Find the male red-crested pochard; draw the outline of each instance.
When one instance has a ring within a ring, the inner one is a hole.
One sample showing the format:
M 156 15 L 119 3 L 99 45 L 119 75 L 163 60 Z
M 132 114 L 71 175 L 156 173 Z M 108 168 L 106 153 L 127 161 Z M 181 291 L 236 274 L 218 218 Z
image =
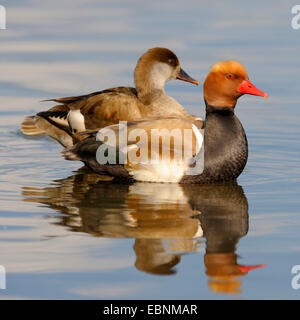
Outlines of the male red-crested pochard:
M 73 145 L 72 138 L 66 132 L 70 128 L 75 133 L 86 130 L 98 129 L 122 121 L 130 121 L 147 117 L 166 117 L 170 116 L 182 118 L 191 118 L 184 108 L 174 99 L 166 94 L 164 90 L 164 86 L 167 81 L 177 79 L 197 84 L 199 83 L 184 72 L 177 57 L 171 50 L 165 48 L 157 47 L 149 50 L 141 56 L 137 63 L 134 73 L 135 88 L 129 87 L 118 87 L 92 93 L 87 95 L 47 100 L 60 103 L 60 104 L 44 112 L 40 112 L 35 116 L 26 118 L 22 124 L 21 131 L 27 135 L 32 135 L 44 133 L 59 141 L 63 146 L 68 147 Z
M 128 124 L 127 128 L 128 136 L 132 130 L 141 129 L 147 132 L 149 139 L 144 144 L 133 142 L 129 143 L 128 151 L 137 152 L 137 145 L 139 150 L 151 143 L 150 139 L 154 137 L 149 132 L 154 129 L 165 128 L 169 130 L 178 129 L 184 137 L 184 130 L 189 129 L 192 133 L 192 138 L 187 141 L 183 141 L 193 152 L 197 161 L 202 161 L 203 169 L 200 174 L 187 174 L 190 164 L 183 162 L 179 163 L 172 160 L 168 162 L 161 161 L 157 164 L 133 163 L 129 161 L 124 165 L 114 165 L 100 164 L 95 157 L 101 142 L 94 137 L 90 137 L 78 143 L 73 147 L 62 151 L 67 160 L 81 160 L 94 171 L 101 174 L 105 173 L 118 177 L 132 179 L 140 181 L 163 182 L 196 183 L 201 184 L 234 180 L 240 175 L 246 164 L 248 156 L 248 145 L 246 135 L 241 123 L 235 114 L 235 108 L 238 98 L 245 94 L 267 97 L 267 94 L 256 88 L 249 80 L 247 72 L 243 65 L 236 61 L 229 60 L 216 63 L 211 69 L 204 83 L 204 96 L 206 107 L 206 117 L 205 122 L 182 119 L 162 119 L 150 121 L 133 122 Z M 175 137 L 170 147 L 174 159 L 174 154 L 178 153 Z

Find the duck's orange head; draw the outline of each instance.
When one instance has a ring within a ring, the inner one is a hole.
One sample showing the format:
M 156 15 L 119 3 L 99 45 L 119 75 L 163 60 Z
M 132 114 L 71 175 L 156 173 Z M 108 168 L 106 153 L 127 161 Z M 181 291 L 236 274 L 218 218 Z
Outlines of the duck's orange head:
M 225 61 L 221 61 L 213 65 L 204 83 L 204 97 L 208 105 L 219 107 L 230 107 L 234 108 L 237 102 L 237 99 L 244 94 L 248 94 L 260 96 L 267 98 L 268 96 L 266 93 L 261 91 L 254 86 L 250 81 L 246 70 L 244 66 L 240 63 L 234 60 L 229 60 Z

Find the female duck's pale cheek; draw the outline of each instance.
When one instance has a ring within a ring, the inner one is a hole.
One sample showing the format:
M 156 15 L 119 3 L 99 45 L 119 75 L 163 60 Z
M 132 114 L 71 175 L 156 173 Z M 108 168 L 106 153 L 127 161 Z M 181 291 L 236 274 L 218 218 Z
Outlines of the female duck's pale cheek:
M 150 76 L 150 80 L 153 86 L 157 88 L 163 87 L 164 83 L 167 81 L 172 79 L 173 71 L 169 65 L 165 63 L 162 63 L 158 62 L 154 64 L 151 70 Z

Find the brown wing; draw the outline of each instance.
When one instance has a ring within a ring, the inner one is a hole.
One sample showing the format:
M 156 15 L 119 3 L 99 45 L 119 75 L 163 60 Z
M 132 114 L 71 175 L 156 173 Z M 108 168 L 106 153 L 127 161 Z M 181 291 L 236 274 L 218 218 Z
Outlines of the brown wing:
M 68 110 L 73 109 L 80 109 L 85 118 L 85 125 L 88 130 L 100 128 L 122 121 L 128 121 L 140 118 L 141 116 L 140 108 L 141 104 L 137 97 L 137 93 L 135 88 L 127 87 L 117 87 L 85 95 L 74 97 L 70 97 L 47 100 L 45 101 L 53 101 L 63 103 Z M 56 112 L 56 110 L 49 109 L 48 112 Z
M 122 92 L 107 92 L 107 93 L 90 97 L 84 101 L 77 102 L 75 107 L 73 103 L 71 108 L 80 108 L 81 112 L 85 118 L 85 124 L 87 129 L 93 129 L 102 128 L 108 125 L 114 124 L 120 121 L 129 121 L 141 118 L 141 103 L 135 95 L 129 94 Z
M 133 120 L 141 117 L 140 108 L 141 104 L 137 97 L 137 93 L 135 88 L 125 87 L 118 87 L 92 93 L 87 95 L 46 100 L 44 101 L 54 101 L 62 104 L 53 107 L 46 111 L 40 112 L 35 116 L 26 118 L 23 122 L 21 128 L 23 133 L 29 135 L 44 133 L 54 138 L 66 147 L 72 145 L 72 139 L 69 134 L 69 125 L 67 119 L 68 112 L 72 109 L 80 109 L 85 118 L 85 126 L 87 130 L 91 130 L 96 129 L 122 121 Z

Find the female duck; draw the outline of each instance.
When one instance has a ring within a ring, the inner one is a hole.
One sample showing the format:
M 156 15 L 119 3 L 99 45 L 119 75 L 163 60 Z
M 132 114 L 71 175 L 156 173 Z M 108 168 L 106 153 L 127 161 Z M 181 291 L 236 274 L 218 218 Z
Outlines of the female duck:
M 65 147 L 69 147 L 73 145 L 72 139 L 68 133 L 69 123 L 74 133 L 86 130 L 91 130 L 101 128 L 122 121 L 129 121 L 152 116 L 166 117 L 171 116 L 185 118 L 192 118 L 177 101 L 166 94 L 164 90 L 164 86 L 167 81 L 177 79 L 190 82 L 198 85 L 198 82 L 192 78 L 181 69 L 179 61 L 176 55 L 168 49 L 157 47 L 149 50 L 144 54 L 140 58 L 135 69 L 134 76 L 134 80 L 136 88 L 126 87 L 121 87 L 113 88 L 81 96 L 53 99 L 51 101 L 62 103 L 52 108 L 47 111 L 38 113 L 36 116 L 26 118 L 22 124 L 22 130 L 24 134 L 31 135 L 45 133 L 57 140 Z
M 206 107 L 206 117 L 205 122 L 186 119 L 163 119 L 131 123 L 127 128 L 128 135 L 136 129 L 145 131 L 149 138 L 145 143 L 127 141 L 128 156 L 132 152 L 151 146 L 151 140 L 161 141 L 152 135 L 155 129 L 166 129 L 171 130 L 176 129 L 183 133 L 179 139 L 183 146 L 176 142 L 176 136 L 170 146 L 170 160 L 166 162 L 161 158 L 161 144 L 159 149 L 160 155 L 158 163 L 154 164 L 145 161 L 135 162 L 129 160 L 124 165 L 100 164 L 97 152 L 99 146 L 103 144 L 94 137 L 90 137 L 78 143 L 72 148 L 62 151 L 67 160 L 80 160 L 95 171 L 101 174 L 106 173 L 114 176 L 142 181 L 161 182 L 196 183 L 201 184 L 234 180 L 240 175 L 246 164 L 248 156 L 248 147 L 246 135 L 242 125 L 234 111 L 239 97 L 245 94 L 267 97 L 267 94 L 259 90 L 250 82 L 245 67 L 236 61 L 222 61 L 213 66 L 204 83 L 204 95 Z M 200 164 L 201 171 L 197 172 L 193 171 L 189 162 L 176 160 L 175 156 L 183 147 L 192 150 L 194 157 Z M 192 138 L 188 140 L 182 139 L 186 130 L 192 131 Z M 111 128 L 120 134 L 120 129 L 115 126 Z

